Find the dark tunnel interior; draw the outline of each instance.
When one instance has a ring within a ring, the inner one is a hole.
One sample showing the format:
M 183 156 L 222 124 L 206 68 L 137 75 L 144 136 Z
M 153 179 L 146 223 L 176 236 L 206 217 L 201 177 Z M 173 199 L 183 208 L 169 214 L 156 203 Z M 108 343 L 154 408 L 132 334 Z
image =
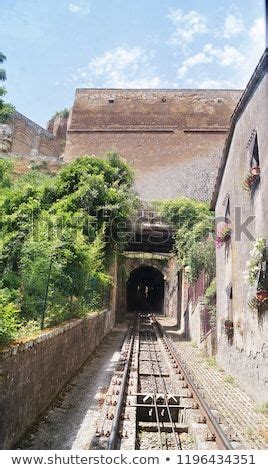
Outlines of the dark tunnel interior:
M 129 312 L 152 312 L 160 314 L 163 314 L 164 300 L 164 278 L 162 273 L 158 269 L 147 266 L 143 266 L 132 271 L 129 279 L 127 283 L 127 308 Z

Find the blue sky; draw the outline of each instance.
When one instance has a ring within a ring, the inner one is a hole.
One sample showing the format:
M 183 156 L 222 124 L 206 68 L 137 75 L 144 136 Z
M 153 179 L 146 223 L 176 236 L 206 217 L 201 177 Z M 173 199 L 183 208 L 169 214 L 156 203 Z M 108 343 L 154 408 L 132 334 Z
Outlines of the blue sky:
M 1 0 L 0 31 L 0 49 L 8 58 L 5 66 L 8 74 L 6 85 L 8 92 L 8 100 L 13 103 L 19 111 L 43 126 L 55 111 L 72 105 L 76 87 L 179 88 L 241 88 L 246 85 L 264 49 L 265 44 L 264 21 L 264 0 L 71 0 Z

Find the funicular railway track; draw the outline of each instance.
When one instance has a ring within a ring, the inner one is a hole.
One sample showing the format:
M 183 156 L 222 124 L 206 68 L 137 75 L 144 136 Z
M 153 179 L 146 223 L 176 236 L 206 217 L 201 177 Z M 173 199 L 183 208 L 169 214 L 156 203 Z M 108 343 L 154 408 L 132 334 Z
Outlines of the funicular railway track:
M 215 449 L 233 449 L 232 443 L 200 393 L 186 367 L 181 361 L 177 350 L 172 341 L 165 333 L 153 314 L 138 314 L 129 327 L 122 347 L 120 360 L 112 380 L 103 405 L 95 436 L 91 444 L 92 449 L 139 449 L 144 448 L 165 449 L 183 449 L 185 440 L 181 438 L 189 432 L 187 413 L 191 410 L 196 416 L 197 426 L 203 428 L 206 435 L 205 440 Z

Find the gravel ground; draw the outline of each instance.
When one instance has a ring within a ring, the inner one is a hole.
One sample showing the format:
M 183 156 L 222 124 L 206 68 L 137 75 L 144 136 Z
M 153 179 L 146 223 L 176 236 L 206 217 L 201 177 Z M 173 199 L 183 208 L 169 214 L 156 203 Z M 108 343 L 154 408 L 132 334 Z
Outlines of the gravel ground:
M 159 436 L 157 432 L 148 432 L 140 431 L 138 435 L 138 440 L 139 450 L 144 450 L 161 449 L 160 445 Z M 183 450 L 190 450 L 195 449 L 194 445 L 194 441 L 191 435 L 187 433 L 181 433 L 179 436 Z M 163 449 L 170 449 L 168 450 L 176 449 L 173 436 L 169 433 L 163 433 L 162 436 Z
M 95 431 L 97 418 L 120 355 L 120 351 L 126 329 L 126 323 L 123 323 L 113 329 L 102 342 L 93 355 L 88 360 L 76 375 L 62 391 L 52 405 L 23 440 L 18 447 L 20 449 L 42 449 L 46 450 L 55 449 L 61 450 L 66 449 L 87 449 Z

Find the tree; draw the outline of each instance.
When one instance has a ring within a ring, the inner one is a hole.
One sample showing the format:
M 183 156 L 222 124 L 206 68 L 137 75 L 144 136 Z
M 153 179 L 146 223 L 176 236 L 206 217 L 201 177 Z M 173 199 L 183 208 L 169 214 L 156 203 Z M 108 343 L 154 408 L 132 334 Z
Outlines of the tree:
M 59 117 L 68 118 L 69 116 L 69 109 L 67 108 L 65 108 L 59 111 L 56 111 L 51 118 L 51 120 L 52 120 L 59 116 Z
M 37 170 L 32 170 L 27 174 L 10 178 L 11 166 L 5 159 L 0 160 L 0 226 L 1 230 L 0 249 L 0 310 L 5 312 L 5 320 L 0 326 L 0 343 L 8 341 L 20 331 L 28 331 L 29 326 L 40 326 L 41 319 L 45 318 L 44 326 L 49 326 L 106 307 L 109 297 L 112 283 L 110 269 L 115 253 L 120 253 L 123 249 L 125 241 L 121 239 L 121 227 L 126 225 L 127 221 L 137 204 L 136 196 L 132 189 L 133 175 L 127 164 L 112 152 L 104 158 L 84 156 L 64 166 L 56 176 L 40 174 Z
M 5 69 L 1 68 L 0 71 L 0 79 L 1 81 L 5 81 L 7 77 L 6 78 L 6 73 Z M 6 57 L 1 51 L 0 54 L 0 64 L 4 64 L 3 63 L 6 59 Z
M 1 98 L 7 94 L 5 87 L 1 86 L 0 87 L 0 124 L 6 123 L 10 117 L 11 117 L 15 110 L 14 106 L 9 103 L 3 102 L 5 101 Z M 4 68 L 0 68 L 0 82 L 4 82 L 7 78 L 6 72 Z M 6 57 L 1 51 L 0 53 L 0 64 L 3 64 L 6 59 Z

